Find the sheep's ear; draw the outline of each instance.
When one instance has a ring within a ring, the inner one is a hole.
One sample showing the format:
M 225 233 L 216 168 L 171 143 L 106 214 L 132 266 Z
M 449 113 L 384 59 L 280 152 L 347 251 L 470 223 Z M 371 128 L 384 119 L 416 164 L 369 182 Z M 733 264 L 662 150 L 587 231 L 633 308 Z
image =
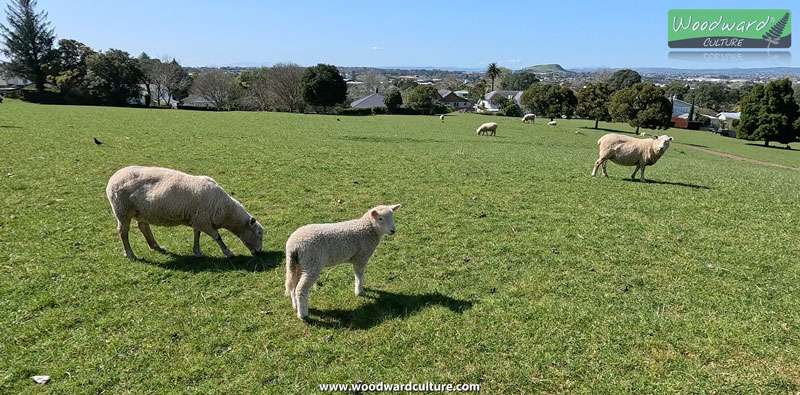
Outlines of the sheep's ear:
M 255 225 L 257 221 L 255 217 L 251 216 L 249 220 L 249 224 L 250 226 L 254 226 Z
M 673 137 L 669 137 L 668 141 L 672 141 L 674 138 Z
M 375 209 L 371 210 L 370 211 L 370 215 L 373 217 L 377 217 L 378 215 L 378 214 L 377 210 L 373 210 Z
M 390 206 L 391 211 L 393 211 L 393 212 L 402 207 L 401 203 L 396 205 Z
M 658 140 L 659 136 L 658 135 L 654 135 L 651 137 L 655 140 Z

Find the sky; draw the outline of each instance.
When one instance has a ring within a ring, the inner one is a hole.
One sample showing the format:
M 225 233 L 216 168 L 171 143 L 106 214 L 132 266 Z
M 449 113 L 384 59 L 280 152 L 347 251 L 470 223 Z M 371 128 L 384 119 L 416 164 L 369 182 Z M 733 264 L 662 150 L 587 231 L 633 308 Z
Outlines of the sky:
M 266 1 L 244 0 L 213 1 L 199 0 L 39 0 L 38 7 L 47 11 L 58 38 L 72 38 L 99 50 L 118 48 L 135 55 L 145 52 L 154 57 L 170 56 L 189 66 L 264 65 L 289 61 L 304 65 L 327 63 L 343 66 L 416 66 L 484 68 L 490 61 L 514 69 L 537 64 L 559 63 L 566 68 L 618 67 L 735 67 L 800 66 L 799 43 L 780 59 L 781 64 L 768 64 L 773 57 L 758 57 L 754 64 L 743 64 L 735 58 L 695 61 L 669 55 L 667 43 L 667 13 L 670 8 L 766 8 L 791 9 L 791 1 L 646 1 L 615 2 L 611 1 L 379 1 Z

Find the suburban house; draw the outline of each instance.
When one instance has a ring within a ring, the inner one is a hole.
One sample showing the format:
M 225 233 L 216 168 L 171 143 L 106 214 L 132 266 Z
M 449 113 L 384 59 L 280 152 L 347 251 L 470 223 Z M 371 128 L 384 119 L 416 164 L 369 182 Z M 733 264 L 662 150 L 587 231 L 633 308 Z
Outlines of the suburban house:
M 384 96 L 378 93 L 374 93 L 372 94 L 357 100 L 353 101 L 350 106 L 352 108 L 364 108 L 381 107 L 385 106 L 384 101 Z
M 441 89 L 437 91 L 441 97 L 442 102 L 448 105 L 457 110 L 471 108 L 472 104 L 469 100 L 463 97 L 458 95 L 454 92 L 446 89 Z
M 210 101 L 200 96 L 196 95 L 190 95 L 180 101 L 177 107 L 180 108 L 186 108 L 193 109 L 191 108 L 202 109 L 216 109 L 215 105 Z
M 717 117 L 720 121 L 725 122 L 730 121 L 734 119 L 740 119 L 741 113 L 742 112 L 720 112 Z
M 515 102 L 518 106 L 523 107 L 520 101 L 523 91 L 501 90 L 496 90 L 485 94 L 484 99 L 478 101 L 475 105 L 475 110 L 478 112 L 497 112 L 501 109 L 492 103 L 497 97 L 504 97 Z
M 674 95 L 671 99 L 672 103 L 672 116 L 680 117 L 681 115 L 688 114 L 690 110 L 691 104 L 682 100 L 678 99 Z

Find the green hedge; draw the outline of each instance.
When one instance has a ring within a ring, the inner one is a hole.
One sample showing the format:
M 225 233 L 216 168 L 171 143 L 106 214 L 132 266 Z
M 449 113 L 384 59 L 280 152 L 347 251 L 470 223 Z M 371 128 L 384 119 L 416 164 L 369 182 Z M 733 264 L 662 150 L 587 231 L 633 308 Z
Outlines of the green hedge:
M 381 106 L 381 107 L 360 108 L 356 108 L 340 107 L 335 109 L 335 114 L 340 115 L 349 115 L 358 116 L 384 114 L 388 112 L 386 107 Z

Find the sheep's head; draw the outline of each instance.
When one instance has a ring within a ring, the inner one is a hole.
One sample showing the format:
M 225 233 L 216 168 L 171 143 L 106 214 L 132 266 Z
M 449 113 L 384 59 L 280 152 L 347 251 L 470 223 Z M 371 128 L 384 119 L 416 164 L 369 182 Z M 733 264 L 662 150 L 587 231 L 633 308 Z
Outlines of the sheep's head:
M 666 135 L 653 135 L 654 143 L 654 148 L 660 153 L 665 152 L 669 147 L 670 143 L 674 138 Z
M 257 218 L 251 216 L 244 227 L 242 231 L 238 236 L 244 245 L 254 254 L 261 252 L 262 249 L 263 227 L 256 219 Z
M 380 234 L 386 234 L 391 235 L 395 233 L 395 227 L 393 219 L 393 212 L 400 208 L 400 204 L 389 206 L 378 206 L 369 210 L 367 215 L 372 222 L 373 226 L 377 229 Z

